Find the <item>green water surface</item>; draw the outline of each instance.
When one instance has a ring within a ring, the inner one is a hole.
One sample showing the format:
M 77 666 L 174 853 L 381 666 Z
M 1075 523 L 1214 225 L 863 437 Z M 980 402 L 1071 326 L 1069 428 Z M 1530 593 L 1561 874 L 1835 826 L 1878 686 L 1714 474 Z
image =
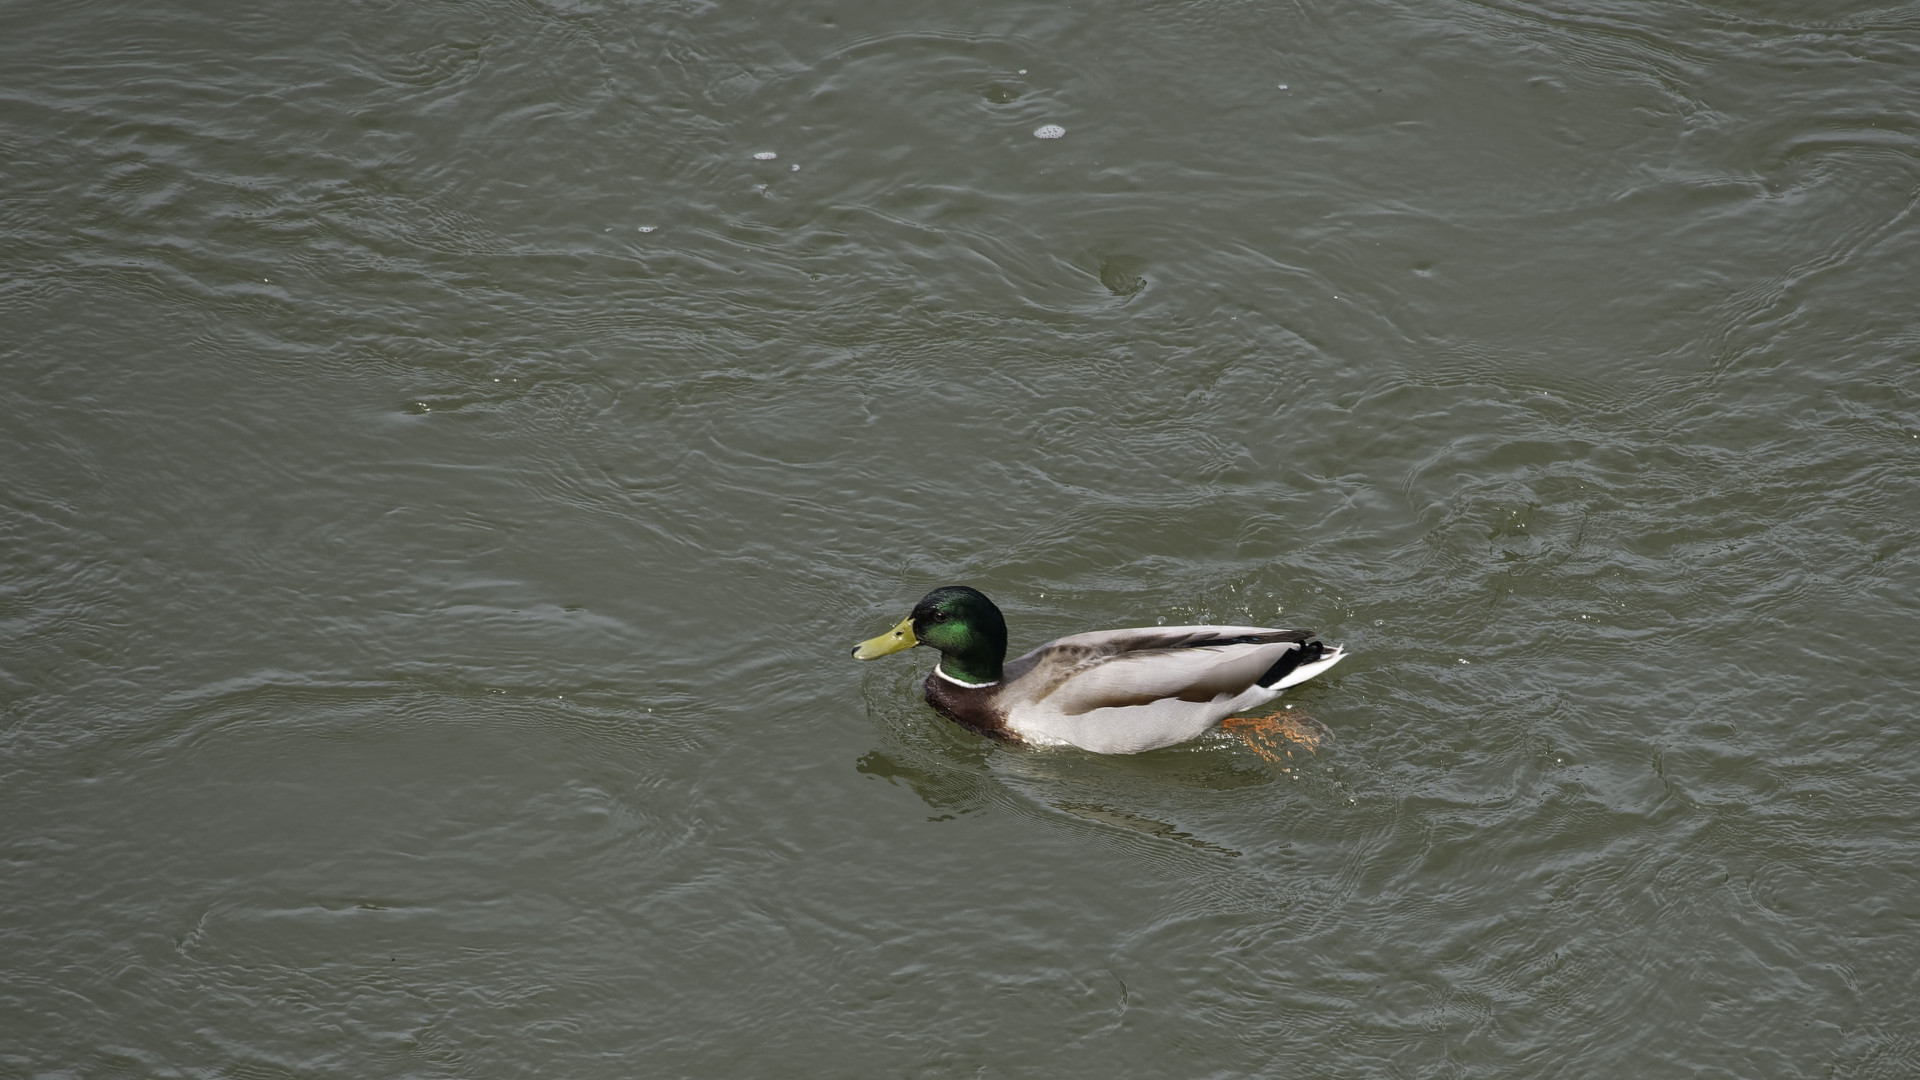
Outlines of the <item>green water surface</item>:
M 0 4 L 0 1077 L 753 1077 L 1902 1078 L 1920 1075 L 1920 317 L 1920 8 L 1911 3 L 1560 0 L 1111 3 L 224 2 Z M 1016 652 L 1066 632 L 1167 621 L 1311 627 L 1351 657 L 1287 698 L 1335 739 L 1274 764 L 1224 735 L 1130 759 L 1012 748 L 964 733 L 919 701 L 927 650 L 858 665 L 846 653 L 942 583 L 975 585 L 1006 609 Z

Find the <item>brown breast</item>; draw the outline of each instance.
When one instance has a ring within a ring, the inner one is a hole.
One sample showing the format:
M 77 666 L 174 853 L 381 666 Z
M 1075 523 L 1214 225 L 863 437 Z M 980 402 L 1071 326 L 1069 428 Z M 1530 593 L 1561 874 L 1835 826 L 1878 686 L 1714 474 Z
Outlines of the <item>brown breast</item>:
M 1011 741 L 1019 741 L 1017 736 L 1007 728 L 1005 711 L 995 703 L 1000 684 L 977 688 L 959 686 L 930 672 L 925 683 L 925 696 L 929 704 L 943 715 L 966 728 L 981 734 Z

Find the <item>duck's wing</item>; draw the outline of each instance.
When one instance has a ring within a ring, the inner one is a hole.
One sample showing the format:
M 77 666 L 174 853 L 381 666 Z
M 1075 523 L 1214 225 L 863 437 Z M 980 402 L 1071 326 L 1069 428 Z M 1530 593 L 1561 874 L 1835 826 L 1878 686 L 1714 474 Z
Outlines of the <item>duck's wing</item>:
M 1100 708 L 1140 705 L 1168 699 L 1203 703 L 1238 695 L 1252 687 L 1276 682 L 1301 660 L 1314 635 L 1310 631 L 1234 626 L 1191 626 L 1143 628 L 1097 632 L 1062 638 L 1034 652 L 1031 670 L 1019 676 L 1022 701 L 1074 714 Z
M 1010 726 L 1031 740 L 1064 742 L 1104 752 L 1129 752 L 1169 745 L 1195 737 L 1230 714 L 1268 702 L 1284 688 L 1321 672 L 1342 658 L 1340 650 L 1323 647 L 1309 631 L 1237 626 L 1182 626 L 1104 631 L 1059 639 L 1008 664 L 1005 704 Z

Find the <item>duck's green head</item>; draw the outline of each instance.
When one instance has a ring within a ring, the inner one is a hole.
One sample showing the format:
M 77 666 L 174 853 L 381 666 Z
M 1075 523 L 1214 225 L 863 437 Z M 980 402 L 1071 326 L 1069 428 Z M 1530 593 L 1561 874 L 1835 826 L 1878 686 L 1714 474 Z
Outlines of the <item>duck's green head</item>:
M 979 591 L 965 586 L 948 586 L 930 592 L 916 605 L 911 614 L 889 632 L 859 644 L 851 653 L 856 659 L 869 660 L 925 644 L 942 652 L 941 670 L 956 679 L 974 683 L 999 682 L 1007 644 L 1005 619 L 992 601 Z

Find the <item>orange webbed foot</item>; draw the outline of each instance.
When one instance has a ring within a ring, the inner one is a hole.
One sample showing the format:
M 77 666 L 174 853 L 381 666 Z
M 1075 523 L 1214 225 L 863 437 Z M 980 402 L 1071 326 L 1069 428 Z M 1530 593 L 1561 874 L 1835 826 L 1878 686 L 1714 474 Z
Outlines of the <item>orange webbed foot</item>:
M 1284 758 L 1291 758 L 1293 754 L 1286 744 L 1295 742 L 1310 753 L 1323 743 L 1332 741 L 1332 734 L 1325 726 L 1305 713 L 1289 709 L 1264 717 L 1230 717 L 1222 723 L 1222 729 L 1239 737 L 1257 754 L 1272 764 L 1284 764 Z

